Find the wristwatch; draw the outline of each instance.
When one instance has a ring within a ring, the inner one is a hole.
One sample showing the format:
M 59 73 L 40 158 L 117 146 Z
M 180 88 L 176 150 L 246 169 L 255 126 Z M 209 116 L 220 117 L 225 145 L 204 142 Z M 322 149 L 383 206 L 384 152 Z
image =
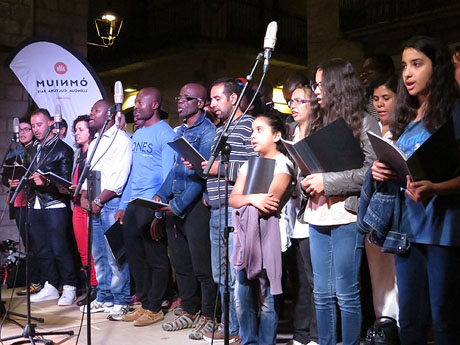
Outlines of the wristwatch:
M 101 202 L 100 198 L 95 198 L 94 201 L 94 203 L 100 207 L 101 208 L 105 207 L 103 206 L 105 205 Z

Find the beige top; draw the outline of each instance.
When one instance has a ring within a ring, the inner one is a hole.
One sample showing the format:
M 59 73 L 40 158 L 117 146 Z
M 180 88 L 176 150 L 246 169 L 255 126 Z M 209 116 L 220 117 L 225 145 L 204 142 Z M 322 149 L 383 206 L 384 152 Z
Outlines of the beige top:
M 341 225 L 356 222 L 357 216 L 351 213 L 345 209 L 345 204 L 346 196 L 335 196 L 327 197 L 322 194 L 309 197 L 304 215 L 304 221 L 310 224 L 320 226 Z

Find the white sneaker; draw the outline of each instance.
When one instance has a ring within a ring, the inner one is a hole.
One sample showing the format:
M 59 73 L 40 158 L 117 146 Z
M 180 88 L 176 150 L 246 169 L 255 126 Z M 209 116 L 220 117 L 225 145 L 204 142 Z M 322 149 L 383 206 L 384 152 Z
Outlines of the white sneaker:
M 101 302 L 96 300 L 91 301 L 90 308 L 90 312 L 93 313 L 103 312 L 107 312 L 107 313 L 111 311 L 113 307 L 113 302 Z M 80 310 L 82 313 L 86 313 L 86 305 L 80 306 Z
M 44 286 L 42 290 L 39 292 L 30 296 L 30 302 L 40 302 L 50 300 L 58 299 L 59 297 L 59 291 L 52 285 L 47 282 L 49 281 L 47 281 Z
M 107 316 L 107 320 L 108 319 L 112 321 L 121 321 L 124 315 L 128 313 L 129 309 L 128 305 L 119 305 L 115 304 L 112 309 Z
M 67 306 L 71 305 L 75 302 L 76 298 L 76 286 L 64 285 L 62 294 L 58 302 L 59 307 L 60 306 Z
M 314 341 L 310 341 L 307 345 L 318 345 L 318 343 Z

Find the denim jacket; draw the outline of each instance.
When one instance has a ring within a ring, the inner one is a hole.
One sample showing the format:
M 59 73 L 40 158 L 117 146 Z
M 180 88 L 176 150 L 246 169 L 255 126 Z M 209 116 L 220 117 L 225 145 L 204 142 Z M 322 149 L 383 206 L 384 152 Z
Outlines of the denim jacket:
M 369 241 L 381 247 L 383 252 L 399 254 L 404 253 L 410 246 L 406 234 L 401 232 L 403 219 L 402 214 L 402 198 L 399 184 L 388 181 L 384 183 L 374 180 L 372 176 L 371 169 L 369 169 L 366 174 L 360 195 L 357 219 L 357 227 L 360 232 L 370 234 Z
M 195 171 L 187 169 L 183 163 L 180 155 L 176 153 L 174 165 L 160 188 L 156 194 L 164 203 L 168 203 L 175 215 L 179 217 L 184 218 L 190 208 L 195 202 L 200 201 L 203 191 L 206 185 L 205 180 L 198 175 Z M 205 116 L 205 112 L 203 112 L 196 122 L 190 128 L 184 123 L 177 129 L 175 139 L 183 136 L 205 159 L 209 158 L 211 149 L 215 136 L 216 128 L 212 122 Z

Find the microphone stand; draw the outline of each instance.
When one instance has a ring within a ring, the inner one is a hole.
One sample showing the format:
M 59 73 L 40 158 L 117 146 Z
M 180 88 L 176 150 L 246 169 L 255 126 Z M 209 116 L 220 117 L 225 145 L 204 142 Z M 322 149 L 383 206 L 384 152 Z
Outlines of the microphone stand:
M 90 205 L 88 215 L 88 255 L 87 264 L 85 268 L 87 281 L 87 299 L 86 303 L 87 325 L 87 345 L 91 345 L 91 314 L 90 310 L 91 298 L 91 282 L 92 268 L 91 270 L 92 252 L 93 216 L 91 204 L 95 197 L 94 189 L 92 187 L 93 183 L 89 183 L 88 198 Z M 74 198 L 78 196 L 84 182 L 88 176 L 91 167 L 91 163 L 103 134 L 108 123 L 112 118 L 113 107 L 108 109 L 106 118 L 95 143 L 94 148 L 86 162 L 73 196 Z
M 17 324 L 19 327 L 24 328 L 24 326 L 15 320 L 10 318 L 9 315 L 23 318 L 27 318 L 29 316 L 22 314 L 18 313 L 7 310 L 5 306 L 6 302 L 2 300 L 1 288 L 0 290 L 0 315 L 2 315 L 8 320 L 12 322 Z M 13 137 L 3 158 L 2 163 L 2 167 L 5 162 L 9 153 L 14 146 L 15 150 L 20 144 L 17 143 Z M 44 319 L 43 318 L 31 317 L 32 320 L 43 323 Z M 15 162 L 17 162 L 18 158 L 17 151 L 16 153 Z M 17 264 L 17 269 L 19 269 L 19 261 L 18 259 Z M 26 254 L 26 266 L 28 259 Z M 26 220 L 26 227 L 28 225 Z M 27 267 L 26 269 L 26 276 L 27 274 Z M 4 278 L 1 273 L 2 279 Z M 27 229 L 26 231 L 26 237 L 27 235 Z M 27 242 L 27 238 L 24 240 Z M 24 243 L 25 247 L 27 243 Z M 0 342 L 4 340 L 0 339 Z M 25 285 L 28 286 L 28 284 Z
M 13 204 L 19 193 L 24 187 L 25 182 L 32 174 L 32 167 L 36 162 L 37 161 L 42 148 L 45 143 L 44 142 L 37 151 L 25 173 L 21 178 L 19 183 L 11 199 L 10 198 L 10 203 Z M 51 132 L 52 128 L 52 126 L 51 125 L 48 129 L 44 140 L 46 141 L 46 140 Z
M 22 338 L 27 338 L 24 340 L 12 343 L 12 345 L 16 345 L 29 343 L 34 345 L 39 342 L 49 345 L 53 345 L 54 341 L 42 338 L 43 335 L 73 335 L 74 331 L 44 332 L 35 332 L 35 326 L 37 325 L 31 323 L 32 319 L 42 323 L 44 322 L 44 318 L 35 318 L 31 317 L 31 312 L 30 291 L 29 287 L 30 283 L 29 270 L 29 229 L 30 231 L 29 211 L 28 213 L 26 223 L 26 241 L 25 245 L 26 249 L 26 284 L 27 318 L 27 323 L 24 327 L 21 335 L 12 336 L 0 339 L 1 342 L 11 340 Z M 25 180 L 30 177 L 33 166 L 37 160 L 42 148 L 45 143 L 43 143 L 37 151 L 28 168 L 25 174 L 21 179 L 10 202 L 13 204 L 19 192 L 24 188 Z M 52 127 L 49 127 L 45 137 L 45 142 L 51 132 Z M 37 337 L 41 338 L 36 339 Z
M 207 176 L 212 165 L 217 157 L 221 154 L 222 159 L 221 163 L 226 163 L 225 176 L 225 223 L 224 232 L 225 258 L 224 299 L 224 344 L 229 345 L 229 332 L 230 302 L 229 279 L 229 236 L 232 231 L 233 233 L 233 228 L 228 225 L 229 206 L 228 203 L 229 195 L 228 197 L 229 183 L 228 179 L 229 173 L 229 168 L 228 163 L 230 158 L 231 146 L 227 144 L 227 140 L 230 134 L 229 128 L 240 105 L 245 91 L 249 83 L 253 79 L 253 75 L 258 65 L 263 59 L 263 54 L 259 53 L 256 58 L 254 65 L 250 73 L 246 78 L 242 91 L 238 98 L 230 116 L 212 151 L 206 167 L 203 172 L 205 176 Z

